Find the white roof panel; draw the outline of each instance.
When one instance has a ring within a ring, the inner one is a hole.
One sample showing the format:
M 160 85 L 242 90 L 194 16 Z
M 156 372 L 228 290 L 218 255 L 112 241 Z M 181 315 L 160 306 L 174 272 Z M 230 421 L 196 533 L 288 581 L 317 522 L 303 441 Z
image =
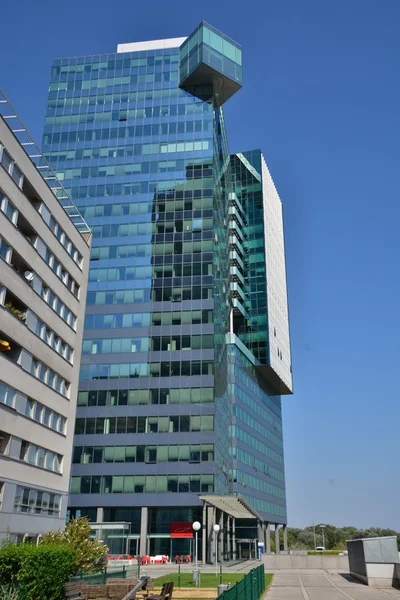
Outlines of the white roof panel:
M 118 44 L 117 49 L 117 53 L 135 52 L 140 51 L 153 50 L 160 49 L 177 48 L 181 46 L 183 42 L 188 38 L 182 37 L 180 38 L 173 38 L 157 40 L 149 41 L 126 43 Z

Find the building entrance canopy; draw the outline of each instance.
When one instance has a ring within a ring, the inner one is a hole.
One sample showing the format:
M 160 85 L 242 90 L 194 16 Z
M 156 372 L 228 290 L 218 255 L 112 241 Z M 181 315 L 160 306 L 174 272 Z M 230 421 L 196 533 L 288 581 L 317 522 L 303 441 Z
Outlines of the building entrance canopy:
M 214 495 L 202 495 L 199 499 L 210 505 L 235 518 L 242 519 L 256 519 L 262 522 L 263 518 L 242 498 L 239 496 L 230 496 L 226 495 L 222 496 Z

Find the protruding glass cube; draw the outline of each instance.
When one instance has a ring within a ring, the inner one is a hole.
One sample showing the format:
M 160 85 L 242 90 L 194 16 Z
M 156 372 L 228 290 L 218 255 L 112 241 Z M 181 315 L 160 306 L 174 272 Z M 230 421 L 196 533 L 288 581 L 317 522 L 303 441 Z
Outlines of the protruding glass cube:
M 237 91 L 242 87 L 242 51 L 241 46 L 205 22 L 202 22 L 180 47 L 180 81 L 179 86 L 183 89 L 204 100 L 212 102 L 217 108 L 221 106 Z

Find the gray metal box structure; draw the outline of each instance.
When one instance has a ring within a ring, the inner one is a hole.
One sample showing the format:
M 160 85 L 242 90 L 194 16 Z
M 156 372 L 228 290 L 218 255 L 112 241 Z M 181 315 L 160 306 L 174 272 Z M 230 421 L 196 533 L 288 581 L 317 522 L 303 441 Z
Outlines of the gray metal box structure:
M 375 584 L 378 580 L 381 586 L 384 579 L 389 587 L 398 581 L 397 576 L 396 564 L 399 562 L 399 556 L 396 536 L 386 536 L 388 537 L 367 538 L 347 541 L 350 573 L 354 576 L 368 584 Z

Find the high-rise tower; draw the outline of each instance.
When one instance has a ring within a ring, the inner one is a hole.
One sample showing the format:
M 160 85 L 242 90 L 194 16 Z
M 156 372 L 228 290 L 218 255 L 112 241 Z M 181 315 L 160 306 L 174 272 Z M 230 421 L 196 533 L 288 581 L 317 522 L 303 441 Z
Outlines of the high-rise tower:
M 190 552 L 191 523 L 196 519 L 203 524 L 202 539 L 209 535 L 216 519 L 222 526 L 220 547 L 225 556 L 255 554 L 257 540 L 269 542 L 264 535 L 267 523 L 286 524 L 286 511 L 280 394 L 291 393 L 291 370 L 281 203 L 260 151 L 229 156 L 223 109 L 223 104 L 242 86 L 242 51 L 239 45 L 204 22 L 188 37 L 119 45 L 116 53 L 60 59 L 53 62 L 43 143 L 44 152 L 94 232 L 82 360 L 70 502 L 71 513 L 87 514 L 104 540 L 107 531 L 100 523 L 116 523 L 108 542 L 112 552 L 181 554 Z M 203 544 L 203 558 L 211 559 L 208 544 Z

